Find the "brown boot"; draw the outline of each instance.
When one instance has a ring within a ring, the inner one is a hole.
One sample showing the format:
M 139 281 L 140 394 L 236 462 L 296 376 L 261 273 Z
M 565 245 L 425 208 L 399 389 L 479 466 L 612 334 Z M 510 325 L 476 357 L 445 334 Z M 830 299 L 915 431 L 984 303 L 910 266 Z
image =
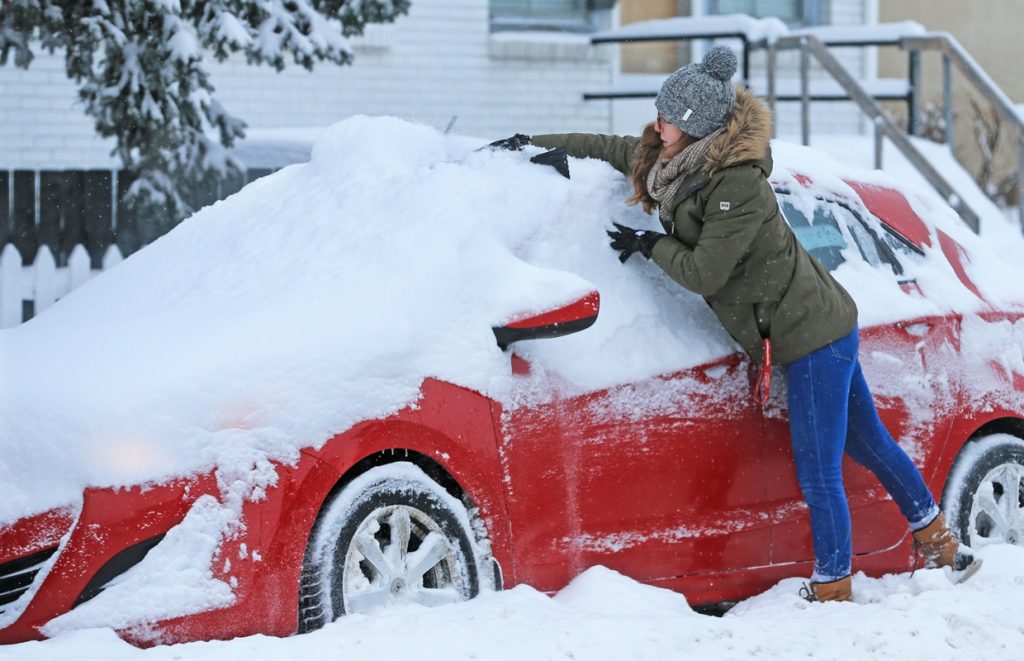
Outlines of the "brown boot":
M 945 523 L 943 514 L 939 513 L 927 526 L 914 532 L 913 536 L 915 540 L 915 555 L 919 548 L 924 554 L 926 568 L 948 567 L 952 572 L 952 578 L 954 582 L 959 583 L 973 575 L 981 565 L 981 559 L 976 559 L 968 547 L 962 546 L 954 534 Z
M 834 581 L 826 582 L 812 582 L 801 589 L 801 596 L 808 601 L 812 602 L 847 601 L 851 601 L 852 597 L 852 579 L 850 575 Z

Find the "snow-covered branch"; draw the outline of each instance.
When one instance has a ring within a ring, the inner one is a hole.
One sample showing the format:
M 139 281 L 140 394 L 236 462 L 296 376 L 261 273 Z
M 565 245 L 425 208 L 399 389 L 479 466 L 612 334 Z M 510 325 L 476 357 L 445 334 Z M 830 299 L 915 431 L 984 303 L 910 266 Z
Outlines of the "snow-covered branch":
M 80 97 L 100 136 L 116 138 L 115 154 L 138 178 L 131 190 L 139 203 L 178 219 L 190 211 L 179 190 L 195 182 L 236 174 L 238 166 L 225 151 L 244 134 L 245 122 L 229 114 L 216 100 L 204 57 L 207 51 L 220 61 L 235 53 L 244 53 L 249 64 L 267 64 L 281 70 L 290 60 L 310 70 L 321 60 L 341 65 L 350 63 L 353 56 L 346 37 L 361 34 L 367 23 L 391 21 L 408 10 L 410 0 L 6 0 L 0 8 L 0 64 L 6 64 L 11 55 L 16 66 L 28 68 L 34 56 L 33 47 L 64 53 L 67 75 L 80 85 Z

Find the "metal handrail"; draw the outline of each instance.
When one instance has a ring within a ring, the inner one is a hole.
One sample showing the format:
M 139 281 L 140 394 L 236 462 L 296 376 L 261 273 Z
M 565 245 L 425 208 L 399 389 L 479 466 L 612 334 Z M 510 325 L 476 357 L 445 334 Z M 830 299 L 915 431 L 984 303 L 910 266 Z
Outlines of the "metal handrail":
M 899 150 L 958 213 L 975 233 L 979 232 L 980 224 L 979 217 L 909 139 L 905 132 L 889 119 L 872 97 L 835 57 L 821 41 L 811 34 L 779 38 L 772 47 L 776 50 L 801 49 L 802 133 L 804 144 L 809 143 L 809 57 L 813 56 L 847 93 L 865 115 L 872 121 L 875 132 L 875 165 L 880 168 L 882 137 L 888 137 Z M 770 96 L 774 91 L 774 80 L 769 81 Z M 774 73 L 769 65 L 769 73 L 774 79 Z
M 900 45 L 902 49 L 910 51 L 912 55 L 925 50 L 937 50 L 942 52 L 943 60 L 947 132 L 952 128 L 952 98 L 950 68 L 950 62 L 956 65 L 962 74 L 973 84 L 974 88 L 994 106 L 1004 119 L 1017 128 L 1019 153 L 1018 166 L 1018 209 L 1022 232 L 1024 229 L 1024 119 L 1011 100 L 952 35 L 945 32 L 938 32 L 925 35 L 902 38 Z M 951 133 L 947 137 L 947 142 L 952 145 Z

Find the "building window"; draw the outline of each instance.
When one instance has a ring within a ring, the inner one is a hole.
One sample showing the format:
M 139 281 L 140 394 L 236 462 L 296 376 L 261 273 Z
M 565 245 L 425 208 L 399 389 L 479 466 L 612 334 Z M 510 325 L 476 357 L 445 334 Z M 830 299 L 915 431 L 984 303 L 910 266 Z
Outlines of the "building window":
M 822 25 L 827 23 L 826 8 L 821 0 L 708 0 L 708 14 L 745 14 L 758 18 L 775 17 L 792 26 Z
M 596 30 L 600 24 L 597 12 L 610 9 L 614 4 L 614 0 L 490 0 L 491 29 L 496 31 L 505 30 L 548 30 L 582 32 L 588 32 Z

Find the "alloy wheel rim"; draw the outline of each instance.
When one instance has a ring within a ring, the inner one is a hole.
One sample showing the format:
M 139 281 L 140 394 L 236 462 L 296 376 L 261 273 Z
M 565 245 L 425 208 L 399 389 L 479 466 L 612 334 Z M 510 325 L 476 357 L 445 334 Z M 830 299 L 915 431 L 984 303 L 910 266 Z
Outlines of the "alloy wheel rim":
M 397 604 L 416 603 L 427 606 L 435 606 L 462 601 L 464 592 L 460 554 L 454 549 L 438 523 L 419 509 L 404 504 L 377 508 L 362 521 L 353 537 L 346 554 L 343 588 L 345 613 L 366 613 Z
M 1008 543 L 1016 545 L 1024 545 L 1024 466 L 1009 461 L 990 470 L 981 481 L 975 493 L 970 514 L 968 533 L 970 537 L 970 545 L 975 549 L 995 543 Z

